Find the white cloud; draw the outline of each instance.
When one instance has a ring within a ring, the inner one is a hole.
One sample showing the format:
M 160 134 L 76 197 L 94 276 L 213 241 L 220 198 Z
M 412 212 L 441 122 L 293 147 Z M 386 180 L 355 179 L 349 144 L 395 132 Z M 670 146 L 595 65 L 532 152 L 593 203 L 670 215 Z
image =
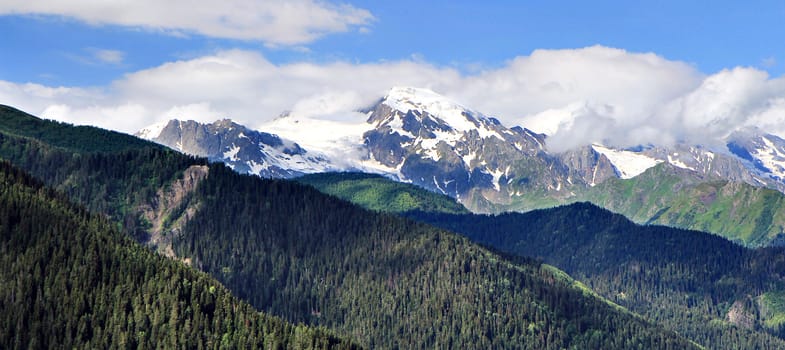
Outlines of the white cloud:
M 95 66 L 104 65 L 110 65 L 119 66 L 123 64 L 125 57 L 125 52 L 117 50 L 105 49 L 89 47 L 78 53 L 66 53 L 64 56 L 75 62 L 87 65 Z
M 559 150 L 595 142 L 618 146 L 631 146 L 644 143 L 667 144 L 683 140 L 704 143 L 716 142 L 733 130 L 747 126 L 756 126 L 785 137 L 785 78 L 770 78 L 765 72 L 751 68 L 735 68 L 704 76 L 688 64 L 669 60 L 653 54 L 641 54 L 597 46 L 571 50 L 537 50 L 532 55 L 515 58 L 502 68 L 465 75 L 456 70 L 413 60 L 357 64 L 347 62 L 274 64 L 255 52 L 232 50 L 193 59 L 171 62 L 157 67 L 128 74 L 107 87 L 86 89 L 0 82 L 0 102 L 14 105 L 44 116 L 77 123 L 88 123 L 128 132 L 171 118 L 193 119 L 207 121 L 228 117 L 255 128 L 286 111 L 305 117 L 363 118 L 352 112 L 368 106 L 383 96 L 390 87 L 397 85 L 426 87 L 451 97 L 469 107 L 497 117 L 508 126 L 519 125 L 551 134 L 550 147 Z
M 102 63 L 111 64 L 117 65 L 123 62 L 125 57 L 125 53 L 121 51 L 117 50 L 103 49 L 93 48 L 89 50 L 92 54 L 95 60 Z
M 5 0 L 0 3 L 0 15 L 50 15 L 71 18 L 95 25 L 118 25 L 166 31 L 174 34 L 195 33 L 211 37 L 261 41 L 271 45 L 291 45 L 304 44 L 330 33 L 345 32 L 355 28 L 365 29 L 375 19 L 369 11 L 346 4 L 336 4 L 315 0 L 210 0 L 195 2 L 187 0 L 139 0 L 131 1 L 109 0 L 104 1 L 88 0 L 72 0 L 68 1 L 50 0 L 29 1 L 25 0 Z
M 741 127 L 752 126 L 785 137 L 785 81 L 785 77 L 771 79 L 767 73 L 753 68 L 738 68 L 724 70 L 705 79 L 701 85 L 690 93 L 671 102 L 671 104 L 658 113 L 662 115 L 672 115 L 678 123 L 674 126 L 683 130 L 685 139 L 695 139 L 709 141 L 723 138 L 729 133 Z
M 467 78 L 458 94 L 463 99 L 475 101 L 474 107 L 487 113 L 500 116 L 507 123 L 520 125 L 557 136 L 549 143 L 552 148 L 561 150 L 593 142 L 610 142 L 626 143 L 626 134 L 636 127 L 648 123 L 652 112 L 661 105 L 688 92 L 700 83 L 702 75 L 691 66 L 682 62 L 671 61 L 650 53 L 631 53 L 624 50 L 596 46 L 581 49 L 561 50 L 538 50 L 529 55 L 515 58 L 502 68 Z

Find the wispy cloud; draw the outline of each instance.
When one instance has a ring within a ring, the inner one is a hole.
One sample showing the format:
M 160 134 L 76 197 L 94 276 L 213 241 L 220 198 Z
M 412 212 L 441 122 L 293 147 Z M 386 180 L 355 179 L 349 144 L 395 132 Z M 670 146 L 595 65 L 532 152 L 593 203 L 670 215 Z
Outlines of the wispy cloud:
M 558 150 L 594 142 L 601 142 L 617 146 L 630 146 L 642 143 L 664 144 L 683 140 L 704 143 L 718 142 L 731 131 L 748 126 L 756 126 L 785 137 L 785 78 L 772 78 L 764 71 L 752 68 L 732 68 L 706 76 L 685 62 L 672 61 L 651 53 L 635 53 L 599 46 L 585 48 L 564 50 L 538 50 L 527 56 L 517 57 L 498 69 L 467 73 L 451 67 L 440 67 L 418 60 L 356 64 L 347 62 L 274 64 L 256 52 L 235 50 L 167 63 L 153 68 L 130 73 L 108 86 L 86 89 L 0 82 L 0 103 L 11 104 L 51 118 L 133 132 L 150 124 L 172 118 L 184 118 L 208 121 L 227 116 L 254 128 L 290 109 L 296 114 L 314 116 L 319 114 L 357 116 L 351 113 L 376 101 L 392 86 L 405 85 L 431 88 L 477 110 L 497 117 L 508 126 L 519 125 L 551 134 L 550 145 Z
M 774 67 L 777 65 L 777 61 L 775 57 L 772 56 L 768 57 L 767 57 L 760 61 L 763 68 L 769 69 Z
M 106 49 L 91 47 L 87 47 L 78 52 L 67 52 L 63 53 L 63 56 L 70 60 L 84 65 L 95 66 L 123 66 L 125 59 L 125 52 L 118 50 Z
M 309 43 L 325 35 L 357 29 L 364 32 L 375 18 L 369 11 L 346 4 L 339 4 L 314 0 L 208 0 L 195 3 L 189 0 L 170 0 L 164 1 L 152 0 L 114 1 L 74 0 L 70 1 L 48 0 L 31 1 L 23 0 L 8 0 L 0 2 L 0 15 L 50 15 L 71 18 L 95 25 L 117 25 L 159 30 L 178 35 L 194 33 L 211 37 L 261 41 L 268 45 L 297 45 Z
M 125 53 L 123 51 L 106 49 L 91 48 L 89 50 L 92 54 L 95 60 L 103 63 L 117 65 L 123 63 L 125 57 Z

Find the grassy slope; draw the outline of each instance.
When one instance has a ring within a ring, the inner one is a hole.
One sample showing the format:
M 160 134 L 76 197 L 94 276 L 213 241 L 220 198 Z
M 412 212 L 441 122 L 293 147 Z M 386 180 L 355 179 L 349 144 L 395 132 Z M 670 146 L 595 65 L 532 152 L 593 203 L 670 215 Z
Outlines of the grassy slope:
M 356 173 L 326 173 L 307 175 L 294 180 L 298 182 L 313 186 L 322 192 L 338 197 L 371 210 L 397 213 L 415 210 L 430 212 L 461 213 L 468 213 L 468 210 L 452 198 L 448 196 L 431 192 L 414 185 L 394 181 L 379 175 Z
M 612 179 L 601 184 L 580 195 L 579 199 L 586 200 L 626 216 L 639 223 L 651 223 L 698 230 L 715 233 L 744 245 L 753 247 L 769 245 L 777 239 L 785 227 L 785 195 L 774 190 L 754 187 L 746 184 L 723 181 L 702 181 L 680 174 L 663 165 L 650 169 L 637 177 L 628 180 Z
M 721 180 L 709 180 L 698 177 L 687 171 L 662 164 L 649 169 L 640 175 L 631 179 L 611 179 L 588 189 L 574 189 L 575 195 L 569 198 L 544 197 L 536 193 L 525 193 L 511 198 L 508 203 L 490 203 L 481 196 L 467 196 L 466 200 L 471 209 L 486 213 L 499 213 L 513 211 L 526 211 L 553 207 L 574 202 L 587 201 L 625 216 L 640 224 L 657 224 L 714 233 L 748 247 L 758 247 L 785 244 L 785 194 L 774 190 Z

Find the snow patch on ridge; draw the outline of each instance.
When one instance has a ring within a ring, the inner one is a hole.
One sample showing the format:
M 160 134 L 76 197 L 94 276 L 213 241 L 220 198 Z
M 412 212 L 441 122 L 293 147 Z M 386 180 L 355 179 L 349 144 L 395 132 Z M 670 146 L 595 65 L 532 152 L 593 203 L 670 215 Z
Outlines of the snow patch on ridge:
M 223 152 L 223 157 L 224 159 L 228 159 L 232 161 L 236 161 L 238 160 L 237 155 L 240 151 L 240 147 L 233 144 L 231 148 L 227 151 Z
M 351 161 L 364 143 L 363 134 L 372 128 L 369 124 L 365 122 L 365 116 L 358 112 L 356 116 L 351 116 L 345 120 L 331 120 L 308 117 L 290 116 L 279 118 L 261 125 L 259 130 L 277 135 L 282 138 L 294 141 L 310 153 L 316 151 L 332 161 L 336 166 L 350 168 L 355 165 Z
M 781 151 L 771 140 L 764 136 L 761 138 L 765 145 L 765 148 L 755 150 L 753 156 L 757 159 L 770 171 L 771 175 L 775 176 L 781 179 L 785 179 L 785 152 Z
M 622 150 L 616 150 L 593 144 L 592 148 L 599 153 L 603 154 L 613 165 L 619 173 L 621 179 L 629 179 L 641 174 L 648 169 L 664 161 L 633 152 Z
M 161 133 L 168 123 L 168 121 L 156 123 L 144 128 L 138 132 L 138 136 L 144 139 L 151 140 L 157 138 Z
M 668 163 L 674 166 L 685 169 L 689 170 L 696 171 L 696 169 L 687 165 L 687 164 L 678 159 L 674 158 L 669 154 L 667 157 L 668 161 Z M 674 156 L 678 156 L 678 153 L 675 153 Z
M 499 182 L 501 177 L 504 173 L 504 172 L 498 169 L 494 171 L 492 171 L 491 172 L 489 168 L 488 171 L 490 171 L 490 174 L 493 178 L 492 183 L 496 191 L 500 191 L 500 184 Z

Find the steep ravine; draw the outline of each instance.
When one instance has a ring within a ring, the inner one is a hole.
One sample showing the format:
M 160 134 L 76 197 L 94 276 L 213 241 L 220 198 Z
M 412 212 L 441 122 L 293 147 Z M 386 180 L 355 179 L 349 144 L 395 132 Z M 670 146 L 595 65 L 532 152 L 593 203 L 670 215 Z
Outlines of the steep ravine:
M 138 208 L 139 215 L 149 224 L 147 230 L 149 237 L 144 243 L 165 256 L 174 258 L 175 254 L 172 248 L 172 237 L 180 232 L 182 228 L 195 213 L 198 207 L 198 203 L 192 200 L 192 194 L 202 180 L 208 176 L 208 166 L 202 165 L 192 165 L 186 169 L 180 177 L 167 186 L 157 191 L 156 196 L 147 203 L 142 204 Z M 189 260 L 185 262 L 190 264 Z

